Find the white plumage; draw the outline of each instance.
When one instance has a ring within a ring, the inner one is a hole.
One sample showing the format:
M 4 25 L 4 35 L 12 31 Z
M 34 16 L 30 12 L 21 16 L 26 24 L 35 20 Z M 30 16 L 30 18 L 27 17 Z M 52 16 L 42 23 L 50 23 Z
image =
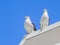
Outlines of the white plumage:
M 40 25 L 41 29 L 42 29 L 47 26 L 48 26 L 49 22 L 49 18 L 48 14 L 47 9 L 44 9 L 43 12 L 43 14 L 40 21 Z
M 36 31 L 36 29 L 34 25 L 31 21 L 29 16 L 24 17 L 26 18 L 24 25 L 24 27 L 27 32 L 28 33 L 32 33 L 30 32 Z

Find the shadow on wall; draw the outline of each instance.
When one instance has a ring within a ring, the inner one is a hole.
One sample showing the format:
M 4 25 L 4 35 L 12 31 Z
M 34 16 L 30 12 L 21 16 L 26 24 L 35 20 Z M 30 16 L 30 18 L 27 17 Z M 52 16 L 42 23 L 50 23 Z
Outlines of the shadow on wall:
M 60 45 L 60 43 L 56 43 L 55 45 Z

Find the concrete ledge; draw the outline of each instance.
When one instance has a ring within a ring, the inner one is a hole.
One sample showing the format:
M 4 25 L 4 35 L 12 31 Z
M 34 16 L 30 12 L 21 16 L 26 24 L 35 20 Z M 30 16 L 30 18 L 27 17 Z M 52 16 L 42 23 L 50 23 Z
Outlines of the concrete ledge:
M 45 44 L 45 45 L 48 45 L 49 42 L 47 43 L 47 41 L 52 41 L 54 39 L 55 40 L 56 38 L 55 38 L 56 36 L 52 38 L 51 38 L 51 36 L 58 35 L 60 34 L 60 32 L 57 31 L 60 31 L 59 29 L 60 29 L 60 21 L 56 23 L 54 23 L 54 24 L 50 25 L 48 27 L 46 27 L 41 32 L 40 29 L 39 30 L 31 33 L 30 34 L 26 35 L 26 37 L 25 36 L 21 43 L 20 43 L 20 45 L 33 45 L 34 44 L 34 45 L 37 45 L 38 44 L 38 45 L 44 45 L 43 43 L 45 43 L 46 42 L 47 44 Z M 50 42 L 50 44 L 49 45 L 51 45 L 54 42 L 55 43 L 56 41 Z M 60 39 L 60 38 L 58 38 L 58 37 L 60 37 L 60 36 L 57 36 L 58 39 L 57 40 Z M 47 40 L 46 37 L 49 39 Z M 51 35 L 53 33 L 54 35 Z M 47 33 L 48 35 L 46 35 Z M 40 44 L 39 42 L 41 42 Z M 51 40 L 51 39 L 53 39 Z M 38 41 L 40 41 L 38 42 Z M 42 42 L 44 42 L 42 43 Z M 57 34 L 58 33 L 58 34 Z M 44 37 L 45 37 L 45 38 Z M 42 40 L 41 39 L 42 39 Z M 43 39 L 44 39 L 44 40 Z M 60 40 L 59 40 L 60 41 Z M 45 41 L 45 42 L 44 41 Z M 35 44 L 36 43 L 36 44 Z

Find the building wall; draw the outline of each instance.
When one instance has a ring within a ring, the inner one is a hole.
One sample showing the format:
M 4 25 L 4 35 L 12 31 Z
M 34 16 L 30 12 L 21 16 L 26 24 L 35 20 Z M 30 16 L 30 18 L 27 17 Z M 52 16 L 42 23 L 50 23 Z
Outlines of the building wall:
M 56 43 L 60 43 L 60 26 L 58 27 L 57 27 L 48 31 L 48 32 L 43 33 L 33 38 L 29 39 L 25 41 L 24 45 L 54 45 Z

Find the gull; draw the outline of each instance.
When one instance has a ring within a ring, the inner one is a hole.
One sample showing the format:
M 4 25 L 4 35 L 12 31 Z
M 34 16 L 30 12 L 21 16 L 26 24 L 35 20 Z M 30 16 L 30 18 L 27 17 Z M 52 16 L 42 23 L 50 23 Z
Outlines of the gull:
M 31 22 L 33 21 L 31 21 L 29 16 L 25 16 L 25 18 L 24 27 L 28 34 L 33 32 L 37 30 L 36 29 L 34 23 Z
M 49 23 L 49 18 L 48 14 L 47 9 L 44 9 L 43 11 L 43 15 L 41 17 L 40 24 L 41 30 L 45 27 L 47 27 Z

